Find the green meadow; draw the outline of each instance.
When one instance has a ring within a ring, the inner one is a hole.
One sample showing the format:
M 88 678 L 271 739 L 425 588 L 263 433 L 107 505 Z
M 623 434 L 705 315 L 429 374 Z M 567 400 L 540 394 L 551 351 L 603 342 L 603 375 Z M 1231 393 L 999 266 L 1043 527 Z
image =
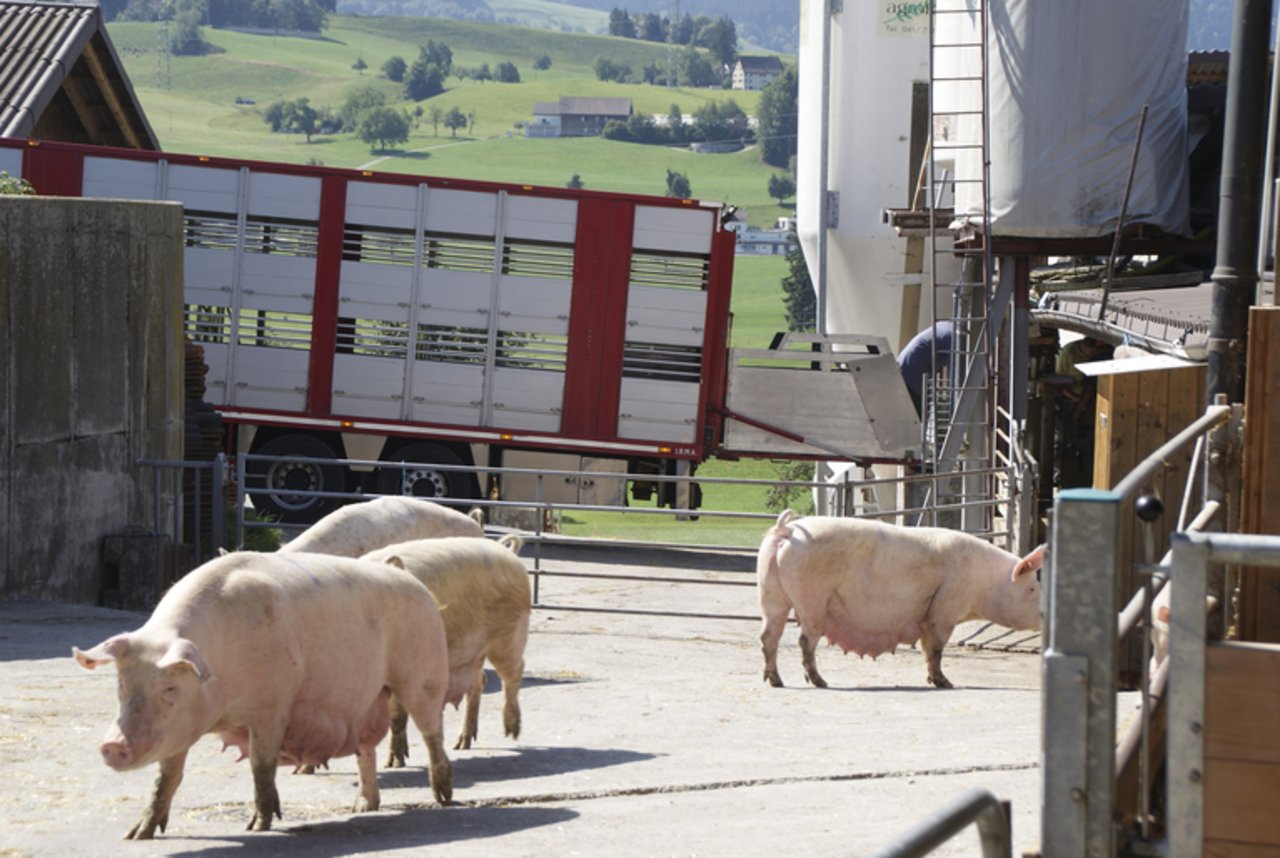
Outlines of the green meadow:
M 576 173 L 588 189 L 662 195 L 668 169 L 687 174 L 694 198 L 728 202 L 745 211 L 754 226 L 767 226 L 791 211 L 768 196 L 767 182 L 776 169 L 762 163 L 753 147 L 733 154 L 696 154 L 686 149 L 621 143 L 599 139 L 528 139 L 523 131 L 536 101 L 557 101 L 561 96 L 631 98 L 635 112 L 666 115 L 674 104 L 687 116 L 704 104 L 733 100 L 750 115 L 756 110 L 759 92 L 677 88 L 597 81 L 593 68 L 598 55 L 630 65 L 636 74 L 651 63 L 665 69 L 672 55 L 666 46 L 620 38 L 437 19 L 333 16 L 323 38 L 261 35 L 203 28 L 210 51 L 200 56 L 170 56 L 158 55 L 156 24 L 118 21 L 109 25 L 109 33 L 163 149 L 174 152 L 369 169 L 417 175 L 481 179 L 563 187 Z M 374 150 L 351 133 L 312 136 L 273 134 L 261 116 L 271 102 L 306 97 L 315 106 L 339 107 L 350 90 L 370 86 L 384 93 L 390 105 L 409 111 L 422 106 L 424 113 L 411 130 L 409 141 L 386 151 Z M 511 61 L 520 69 L 521 82 L 512 84 L 448 77 L 445 93 L 421 102 L 403 100 L 401 86 L 381 76 L 380 67 L 393 55 L 411 62 L 427 39 L 450 45 L 455 69 Z M 475 121 L 456 134 L 428 120 L 433 107 L 445 113 L 456 107 Z M 533 61 L 544 54 L 553 60 L 550 69 L 534 71 Z M 369 66 L 362 74 L 351 68 L 358 58 Z

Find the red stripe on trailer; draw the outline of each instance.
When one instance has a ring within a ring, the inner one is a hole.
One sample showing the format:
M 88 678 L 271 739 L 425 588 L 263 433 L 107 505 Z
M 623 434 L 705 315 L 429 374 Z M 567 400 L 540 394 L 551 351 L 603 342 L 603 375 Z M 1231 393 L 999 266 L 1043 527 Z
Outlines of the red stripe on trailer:
M 307 412 L 312 415 L 329 415 L 332 409 L 333 363 L 337 344 L 336 331 L 338 316 L 339 288 L 345 232 L 347 181 L 341 176 L 325 175 L 322 180 L 319 219 L 311 347 L 308 372 Z
M 562 424 L 562 432 L 589 437 L 613 437 L 617 432 L 621 377 L 626 321 L 626 306 L 634 222 L 634 206 L 607 200 L 584 199 L 579 203 Z
M 723 440 L 723 416 L 719 408 L 727 399 L 728 350 L 730 333 L 732 277 L 732 262 L 736 247 L 736 235 L 729 230 L 718 228 L 713 235 L 703 353 L 703 381 L 700 397 L 699 413 L 711 428 L 710 439 L 704 431 L 695 439 L 700 456 L 705 455 L 707 447 L 717 448 Z
M 83 193 L 83 154 L 63 151 L 36 144 L 27 146 L 24 152 L 23 175 L 39 195 L 79 197 Z

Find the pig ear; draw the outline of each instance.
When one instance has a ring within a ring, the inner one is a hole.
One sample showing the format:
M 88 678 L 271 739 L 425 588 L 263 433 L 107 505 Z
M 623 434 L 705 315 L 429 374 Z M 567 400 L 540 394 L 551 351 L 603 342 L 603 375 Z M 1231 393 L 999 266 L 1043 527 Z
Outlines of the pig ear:
M 1158 620 L 1167 624 L 1169 622 L 1171 614 L 1169 606 L 1162 606 L 1157 609 L 1157 618 Z
M 1032 573 L 1040 569 L 1043 564 L 1043 558 L 1046 546 L 1042 544 L 1025 557 L 1019 560 L 1012 570 L 1011 580 L 1015 580 L 1024 575 Z
M 99 666 L 112 662 L 126 653 L 129 646 L 128 634 L 120 634 L 108 639 L 86 651 L 73 647 L 73 656 L 79 665 L 86 670 L 93 670 Z
M 157 667 L 163 670 L 172 667 L 184 667 L 190 670 L 203 682 L 211 678 L 211 672 L 195 644 L 188 639 L 178 638 L 171 644 L 166 652 L 157 663 Z
M 405 565 L 402 559 L 397 555 L 391 555 L 386 557 L 383 562 L 387 565 L 393 566 L 402 570 L 405 570 Z

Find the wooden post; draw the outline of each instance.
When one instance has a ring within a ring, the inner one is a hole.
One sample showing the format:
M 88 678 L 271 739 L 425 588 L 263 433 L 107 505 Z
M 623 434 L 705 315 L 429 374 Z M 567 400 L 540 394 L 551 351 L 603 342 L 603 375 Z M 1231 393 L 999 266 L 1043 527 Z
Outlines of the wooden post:
M 1257 534 L 1280 534 L 1280 306 L 1256 306 L 1250 309 L 1247 362 L 1241 520 L 1241 532 Z M 1242 575 L 1240 616 L 1241 640 L 1280 643 L 1280 569 L 1254 569 Z

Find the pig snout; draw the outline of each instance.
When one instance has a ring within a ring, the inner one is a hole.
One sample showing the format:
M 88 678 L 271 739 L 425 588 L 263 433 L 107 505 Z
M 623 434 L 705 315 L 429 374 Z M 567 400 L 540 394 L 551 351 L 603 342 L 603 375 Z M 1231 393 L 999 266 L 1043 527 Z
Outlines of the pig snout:
M 132 751 L 128 744 L 121 740 L 107 740 L 102 743 L 100 750 L 104 763 L 113 770 L 122 771 L 129 769 L 134 758 Z

